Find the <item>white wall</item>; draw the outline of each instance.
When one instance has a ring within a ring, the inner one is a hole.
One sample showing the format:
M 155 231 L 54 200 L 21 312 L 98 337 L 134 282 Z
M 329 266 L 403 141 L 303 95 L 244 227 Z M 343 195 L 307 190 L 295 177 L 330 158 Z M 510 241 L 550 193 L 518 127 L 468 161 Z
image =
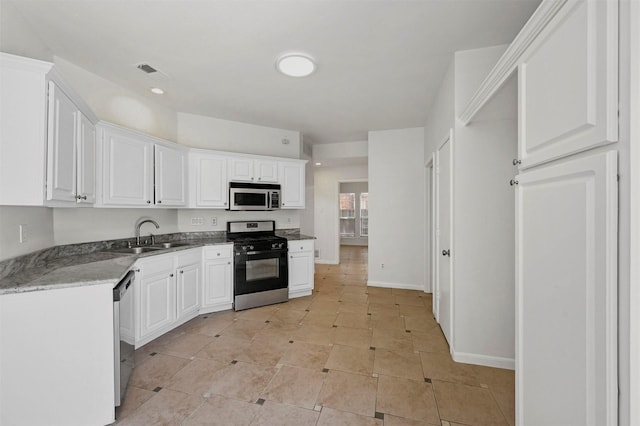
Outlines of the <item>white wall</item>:
M 430 160 L 432 153 L 436 151 L 438 147 L 449 135 L 450 129 L 454 128 L 454 100 L 455 95 L 454 86 L 454 62 L 453 58 L 450 64 L 440 86 L 437 96 L 429 109 L 424 129 L 425 139 L 425 164 Z
M 226 231 L 226 222 L 231 221 L 254 220 L 276 220 L 276 229 L 300 228 L 300 210 L 258 211 L 231 211 L 210 209 L 182 209 L 177 212 L 178 226 L 179 232 Z M 191 218 L 200 218 L 204 219 L 204 224 L 195 226 L 191 224 Z M 217 225 L 212 225 L 212 218 L 216 218 Z
M 425 281 L 424 272 L 425 253 L 424 240 L 425 223 L 424 209 L 425 203 L 424 132 L 424 128 L 412 128 L 395 130 L 369 132 L 369 200 L 370 204 L 369 219 L 369 258 L 368 281 L 369 285 L 415 289 L 423 290 Z
M 329 161 L 339 159 L 343 159 L 366 158 L 368 155 L 368 141 L 354 141 L 352 142 L 344 142 L 324 144 L 318 144 L 314 146 L 313 153 L 313 159 L 317 162 Z
M 154 226 L 145 224 L 141 230 L 141 235 L 174 233 L 178 231 L 177 209 L 119 209 L 97 208 L 53 208 L 54 238 L 55 245 L 60 245 L 111 239 L 128 238 L 135 236 L 135 225 L 140 218 L 147 218 L 155 220 L 161 227 L 156 230 Z
M 53 214 L 52 209 L 41 207 L 12 207 L 2 206 L 0 209 L 0 261 L 46 248 L 54 245 L 54 235 Z M 20 243 L 19 238 L 19 224 L 27 225 L 27 233 L 25 243 Z
M 314 234 L 316 238 L 315 249 L 319 251 L 319 257 L 316 261 L 320 263 L 339 264 L 339 221 L 338 217 L 339 211 L 339 182 L 353 180 L 368 180 L 368 165 L 358 165 L 334 167 L 320 167 L 315 170 L 314 181 Z
M 50 50 L 42 40 L 33 32 L 28 24 L 20 13 L 10 1 L 2 1 L 0 8 L 0 51 L 16 55 L 30 57 L 36 59 L 52 62 L 53 56 Z
M 301 141 L 300 132 L 291 130 L 280 129 L 256 125 L 179 112 L 178 117 L 178 143 L 197 148 L 236 152 L 292 158 L 301 158 Z M 289 139 L 289 144 L 283 144 L 282 139 Z

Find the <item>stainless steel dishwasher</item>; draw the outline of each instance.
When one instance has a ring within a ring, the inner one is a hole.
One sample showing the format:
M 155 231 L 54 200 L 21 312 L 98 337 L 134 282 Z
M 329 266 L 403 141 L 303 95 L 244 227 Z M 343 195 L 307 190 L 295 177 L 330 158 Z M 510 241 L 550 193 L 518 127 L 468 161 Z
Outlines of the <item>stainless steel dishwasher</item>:
M 134 346 L 121 339 L 120 334 L 120 302 L 127 297 L 131 297 L 131 293 L 128 291 L 134 279 L 135 271 L 129 271 L 125 276 L 113 289 L 113 306 L 114 328 L 114 356 L 115 378 L 115 407 L 120 406 L 122 398 L 124 395 L 129 379 L 134 367 Z

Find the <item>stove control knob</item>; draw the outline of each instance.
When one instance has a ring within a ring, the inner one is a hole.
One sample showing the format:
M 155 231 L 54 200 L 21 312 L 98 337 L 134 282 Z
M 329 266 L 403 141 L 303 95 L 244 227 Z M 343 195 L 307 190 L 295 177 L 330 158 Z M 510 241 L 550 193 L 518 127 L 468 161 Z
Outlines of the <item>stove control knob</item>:
M 247 246 L 243 246 L 241 247 L 242 251 L 247 251 Z
M 278 248 L 278 243 L 272 243 L 271 248 L 274 249 Z
M 250 245 L 252 246 L 249 246 L 249 248 L 250 250 L 254 250 L 254 246 Z
M 284 247 L 284 243 L 279 243 L 279 248 L 283 248 Z

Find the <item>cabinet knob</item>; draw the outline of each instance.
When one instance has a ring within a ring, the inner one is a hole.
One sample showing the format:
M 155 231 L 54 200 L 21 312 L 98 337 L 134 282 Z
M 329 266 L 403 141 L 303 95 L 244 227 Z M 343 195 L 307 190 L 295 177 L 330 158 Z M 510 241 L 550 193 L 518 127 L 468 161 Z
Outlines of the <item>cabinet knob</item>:
M 443 250 L 442 253 L 443 256 L 450 256 L 450 250 L 446 249 L 448 250 Z
M 513 179 L 511 179 L 509 183 L 510 183 L 511 186 L 517 185 L 520 183 L 517 180 Z
M 220 253 L 217 253 L 217 256 L 220 256 Z
M 139 274 L 140 270 L 138 267 L 136 270 L 135 268 L 135 272 L 138 272 Z
M 149 204 L 152 202 L 149 200 L 147 200 L 146 203 Z
M 259 177 L 258 180 L 261 180 L 261 177 Z
M 224 202 L 225 207 L 227 204 L 227 202 Z
M 254 177 L 251 177 L 251 180 L 254 180 Z
M 78 195 L 77 194 L 76 199 L 81 200 L 86 200 L 87 198 L 87 196 L 85 195 L 83 196 L 79 195 Z
M 163 202 L 160 200 L 158 200 L 158 204 L 161 204 Z
M 174 277 L 174 276 L 173 272 L 171 275 L 170 273 L 170 277 Z
M 185 272 L 182 270 L 180 270 L 180 274 L 183 274 Z
M 230 261 L 226 263 L 229 265 L 232 263 Z
M 521 164 L 521 160 L 517 159 L 513 159 L 512 163 L 515 167 L 516 166 Z

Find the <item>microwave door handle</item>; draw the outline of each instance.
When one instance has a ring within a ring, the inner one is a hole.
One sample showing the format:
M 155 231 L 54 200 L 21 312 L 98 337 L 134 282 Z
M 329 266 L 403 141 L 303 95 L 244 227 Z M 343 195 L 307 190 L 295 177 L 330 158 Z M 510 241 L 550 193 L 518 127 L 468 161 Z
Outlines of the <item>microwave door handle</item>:
M 269 191 L 267 191 L 267 203 L 266 208 L 269 209 L 271 208 L 271 192 Z

